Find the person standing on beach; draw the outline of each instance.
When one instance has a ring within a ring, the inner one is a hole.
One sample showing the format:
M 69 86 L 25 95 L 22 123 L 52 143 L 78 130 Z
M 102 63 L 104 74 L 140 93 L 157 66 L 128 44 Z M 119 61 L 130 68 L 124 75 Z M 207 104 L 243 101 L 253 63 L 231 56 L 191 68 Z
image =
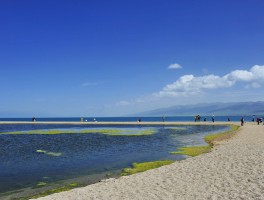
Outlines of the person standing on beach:
M 214 115 L 213 114 L 212 119 L 213 124 L 215 120 Z
M 244 124 L 244 117 L 242 117 L 241 120 L 241 126 L 245 125 Z

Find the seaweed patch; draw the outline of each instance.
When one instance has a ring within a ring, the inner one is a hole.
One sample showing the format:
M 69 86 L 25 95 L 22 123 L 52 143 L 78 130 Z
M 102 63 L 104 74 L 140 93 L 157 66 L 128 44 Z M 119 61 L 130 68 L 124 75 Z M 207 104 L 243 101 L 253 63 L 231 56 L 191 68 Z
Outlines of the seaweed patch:
M 46 135 L 61 134 L 86 134 L 91 133 L 91 134 L 95 133 L 99 133 L 107 135 L 116 136 L 134 136 L 151 135 L 155 133 L 156 133 L 157 130 L 153 129 L 110 129 L 44 129 L 42 130 L 36 130 L 24 131 L 8 132 L 0 133 L 1 134 L 8 134 L 12 135 L 19 134 L 29 134 L 27 135 L 34 134 L 42 134 Z
M 146 171 L 152 169 L 160 167 L 166 165 L 172 164 L 175 161 L 171 160 L 162 160 L 160 161 L 147 162 L 139 163 L 133 163 L 131 168 L 127 168 L 123 169 L 123 173 L 122 171 L 121 176 L 124 176 L 133 174 Z

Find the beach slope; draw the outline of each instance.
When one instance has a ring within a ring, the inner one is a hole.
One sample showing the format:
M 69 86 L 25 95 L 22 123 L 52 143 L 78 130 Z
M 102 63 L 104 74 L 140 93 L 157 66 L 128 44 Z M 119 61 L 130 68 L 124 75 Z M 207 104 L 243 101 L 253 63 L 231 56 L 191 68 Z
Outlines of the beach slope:
M 264 125 L 255 125 L 248 123 L 237 132 L 236 136 L 231 139 L 219 142 L 221 145 L 216 145 L 210 153 L 205 154 L 192 158 L 176 162 L 170 165 L 151 170 L 141 173 L 116 179 L 108 179 L 95 184 L 65 192 L 50 195 L 50 196 L 39 198 L 39 200 L 56 200 L 67 199 L 71 200 L 106 199 L 122 200 L 127 199 L 133 199 L 154 200 L 152 199 L 180 200 L 189 199 L 187 200 L 210 199 L 251 199 L 264 199 Z

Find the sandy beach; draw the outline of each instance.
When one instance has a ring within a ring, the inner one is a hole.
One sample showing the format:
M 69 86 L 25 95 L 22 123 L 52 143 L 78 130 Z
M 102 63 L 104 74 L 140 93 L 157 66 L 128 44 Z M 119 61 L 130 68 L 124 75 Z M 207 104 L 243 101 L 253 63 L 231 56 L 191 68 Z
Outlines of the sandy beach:
M 8 124 L 15 125 L 13 124 L 19 125 L 19 124 L 23 125 L 28 124 L 34 125 L 33 124 L 58 125 L 226 125 L 231 124 L 240 125 L 240 123 L 238 122 L 225 122 L 221 121 L 212 123 L 211 121 L 203 122 L 196 122 L 182 121 L 174 122 L 176 121 L 170 122 L 84 122 L 64 121 L 38 121 L 34 122 L 28 121 L 0 121 L 0 125 L 3 124 Z
M 190 200 L 207 199 L 252 199 L 256 200 L 264 198 L 264 126 L 250 123 L 246 123 L 236 134 L 232 139 L 219 142 L 210 153 L 205 154 L 195 157 L 173 163 L 173 164 L 133 175 L 114 179 L 107 179 L 95 184 L 65 192 L 54 194 L 46 197 L 38 198 L 41 200 L 48 200 L 71 199 L 71 200 L 104 199 L 122 200 L 127 199 L 142 199 L 146 200 L 161 199 L 177 199 L 181 200 L 186 199 Z

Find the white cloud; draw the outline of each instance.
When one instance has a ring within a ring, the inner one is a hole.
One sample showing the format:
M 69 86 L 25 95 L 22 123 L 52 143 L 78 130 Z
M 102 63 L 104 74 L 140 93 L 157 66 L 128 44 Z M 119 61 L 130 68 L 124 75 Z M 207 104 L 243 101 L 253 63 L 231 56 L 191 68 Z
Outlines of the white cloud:
M 237 70 L 233 71 L 225 76 L 225 78 L 229 79 L 227 80 L 240 81 L 251 81 L 253 79 L 253 75 L 252 72 L 244 70 Z
M 179 78 L 178 80 L 171 84 L 166 85 L 157 95 L 164 96 L 171 96 L 188 95 L 192 95 L 200 93 L 202 90 L 207 89 L 211 89 L 223 87 L 229 87 L 233 85 L 234 81 L 227 80 L 225 77 L 221 77 L 214 75 L 209 75 L 197 77 L 196 77 L 192 75 L 185 75 Z
M 251 88 L 255 88 L 260 87 L 261 83 L 264 82 L 264 66 L 255 65 L 249 70 L 235 70 L 221 77 L 213 74 L 209 75 L 195 77 L 194 75 L 186 75 L 182 76 L 177 80 L 174 83 L 166 85 L 161 91 L 155 94 L 156 96 L 165 97 L 173 97 L 183 95 L 192 95 L 200 93 L 205 90 L 208 89 L 226 88 L 234 85 L 238 82 L 247 82 Z
M 168 66 L 168 69 L 178 69 L 182 68 L 182 66 L 176 63 L 174 64 L 172 64 Z
M 263 66 L 256 65 L 252 67 L 250 71 L 251 71 L 254 76 L 254 77 L 256 80 L 259 79 L 263 80 L 264 78 L 264 66 Z
M 257 94 L 254 89 L 264 85 L 264 66 L 255 65 L 248 70 L 235 70 L 222 76 L 214 74 L 196 76 L 192 74 L 181 76 L 174 82 L 163 87 L 160 91 L 133 99 L 120 101 L 112 108 L 116 110 L 121 110 L 125 109 L 131 113 L 135 113 L 144 110 L 149 110 L 161 107 L 166 107 L 178 104 L 186 104 L 196 102 L 226 101 L 228 98 L 228 101 L 255 100 L 263 99 L 263 95 L 260 90 Z M 237 86 L 233 90 L 233 86 Z M 121 107 L 123 109 L 116 109 Z
M 263 81 L 264 79 L 264 64 L 263 66 L 255 65 L 249 71 L 245 70 L 237 70 L 233 71 L 225 76 L 230 80 L 239 81 L 251 82 L 252 81 Z

